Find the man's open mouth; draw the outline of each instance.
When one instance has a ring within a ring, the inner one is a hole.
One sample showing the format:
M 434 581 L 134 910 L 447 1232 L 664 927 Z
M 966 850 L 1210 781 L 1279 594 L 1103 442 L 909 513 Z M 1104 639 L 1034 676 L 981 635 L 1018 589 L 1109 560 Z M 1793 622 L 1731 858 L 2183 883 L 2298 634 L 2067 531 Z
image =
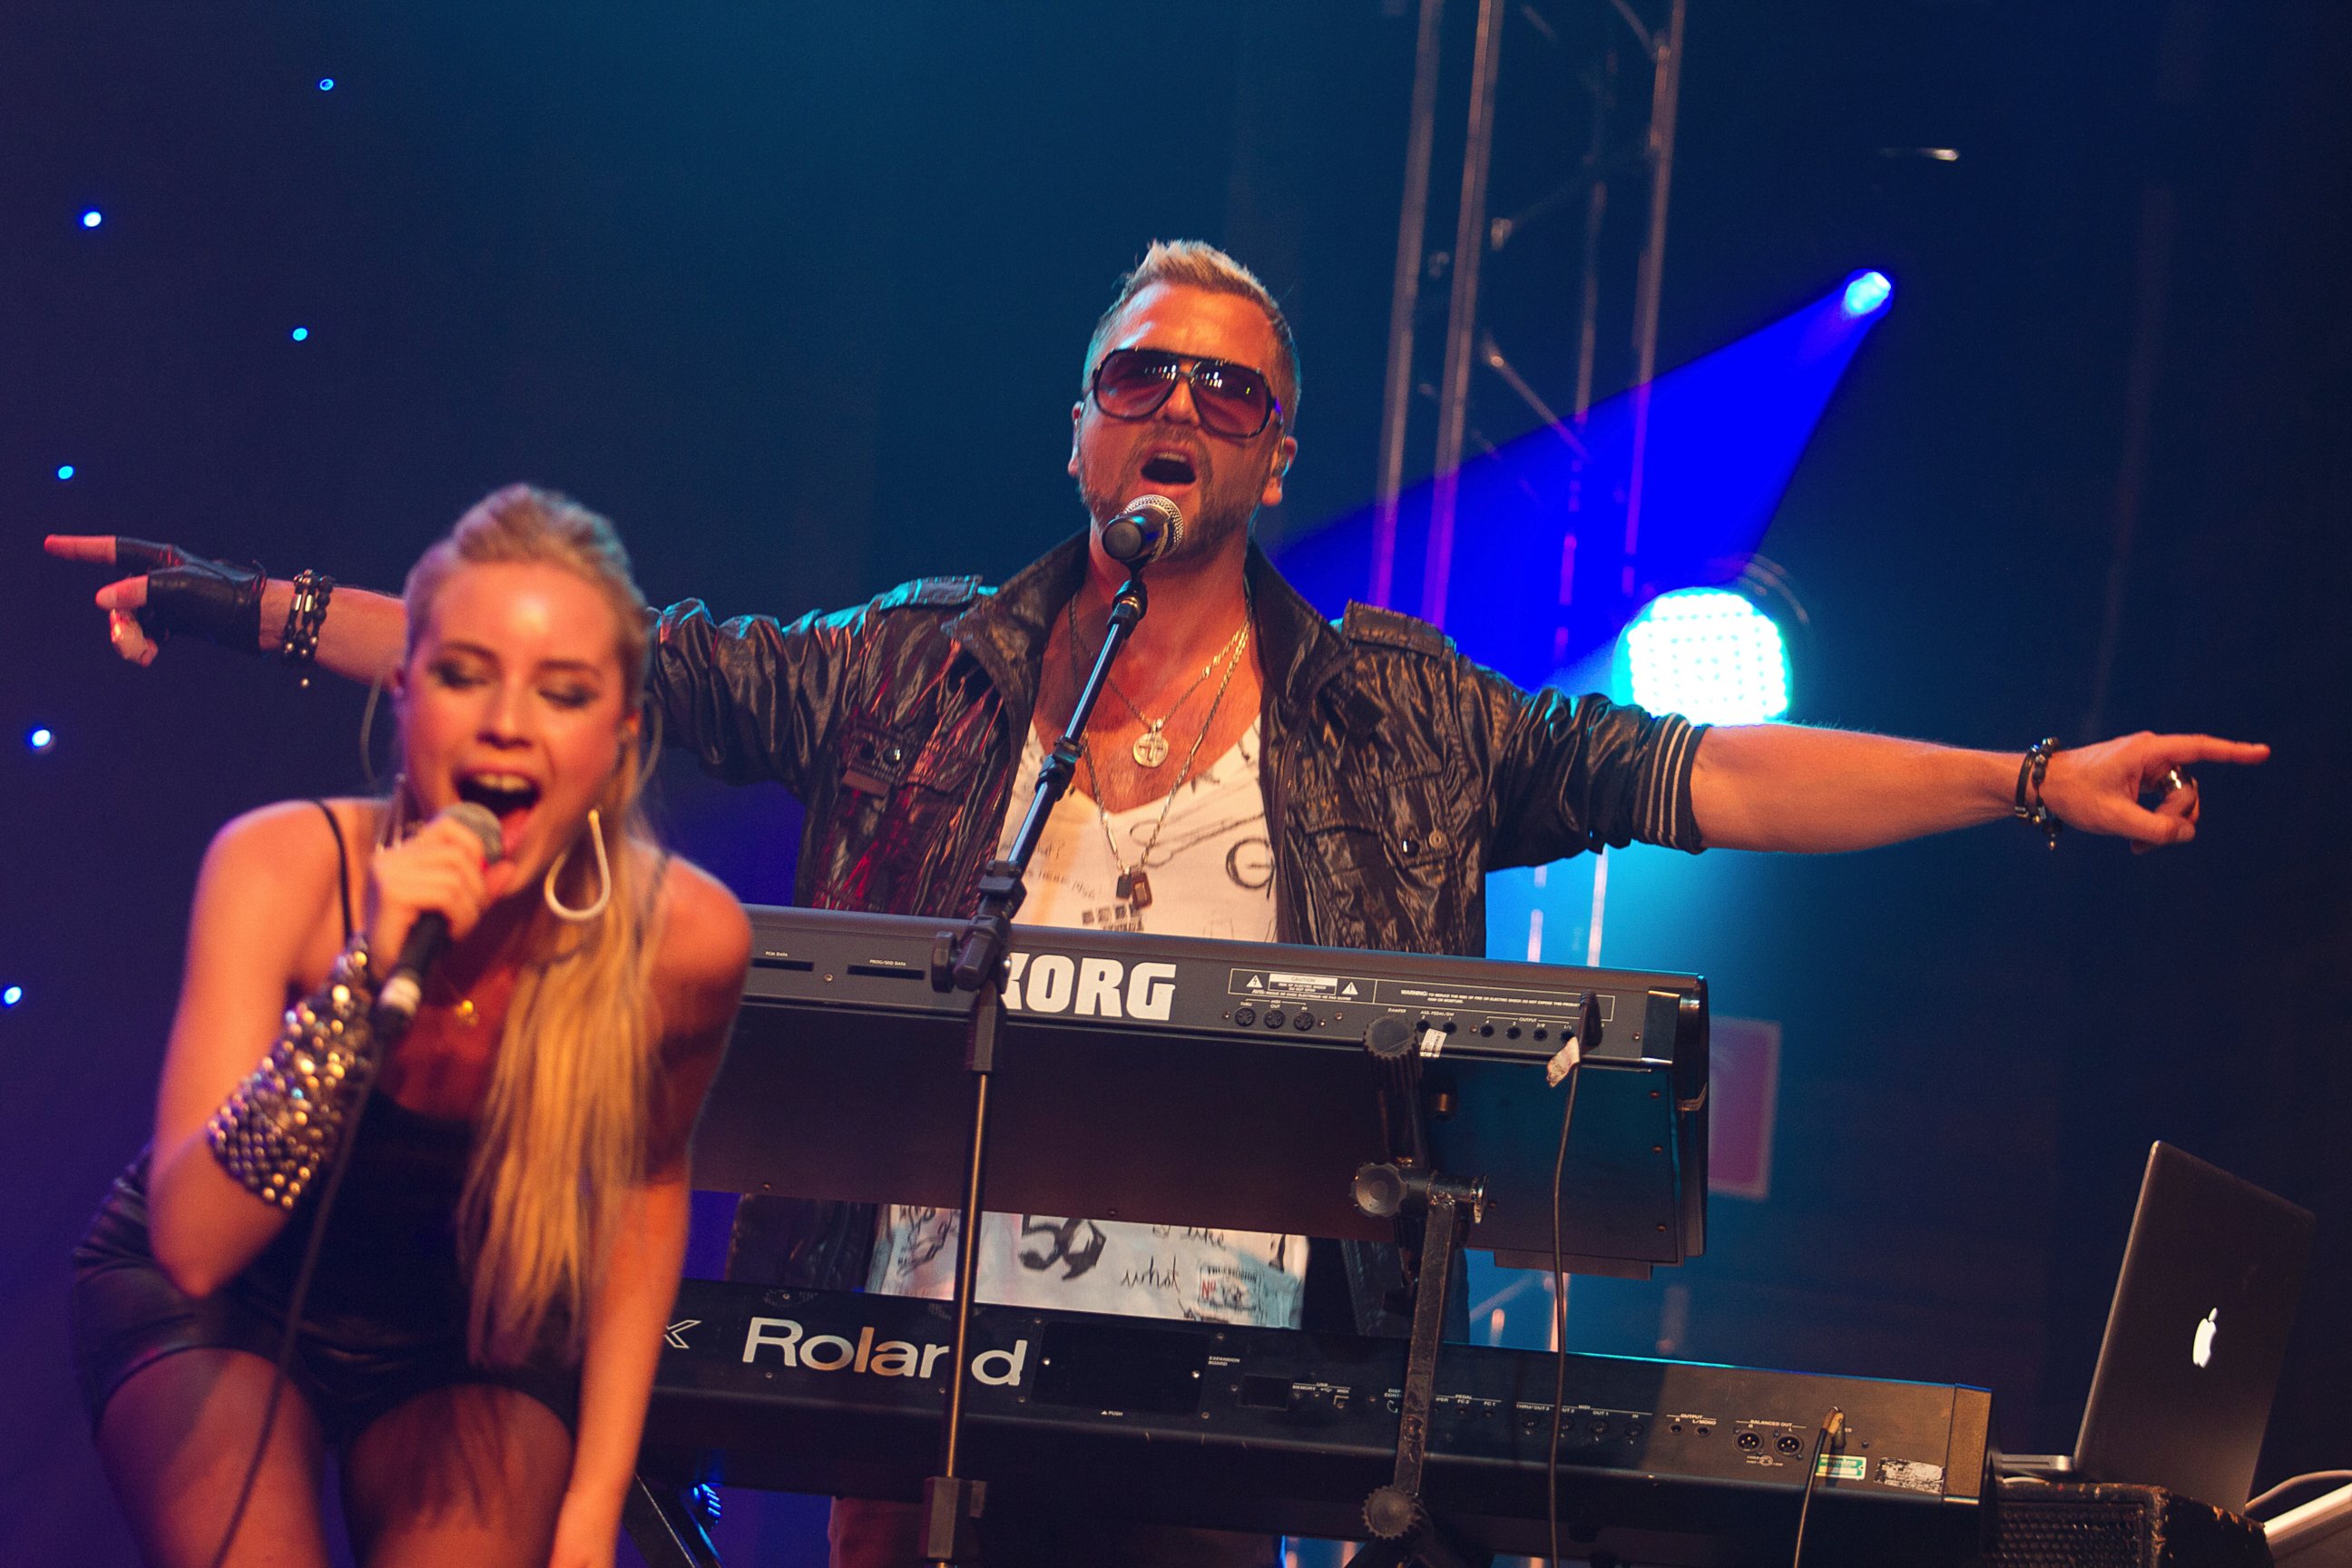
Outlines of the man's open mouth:
M 1171 486 L 1189 485 L 1194 482 L 1196 476 L 1195 467 L 1191 458 L 1178 454 L 1160 453 L 1148 458 L 1140 468 L 1141 477 L 1151 483 Z

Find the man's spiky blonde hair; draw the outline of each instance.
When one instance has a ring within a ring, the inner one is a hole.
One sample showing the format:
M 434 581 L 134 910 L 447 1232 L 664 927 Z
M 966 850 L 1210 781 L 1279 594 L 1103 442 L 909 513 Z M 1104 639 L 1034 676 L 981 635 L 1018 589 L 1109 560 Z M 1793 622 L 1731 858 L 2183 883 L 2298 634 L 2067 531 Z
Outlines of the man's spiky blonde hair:
M 1298 358 L 1294 336 L 1282 308 L 1260 279 L 1247 268 L 1217 247 L 1198 240 L 1153 241 L 1138 265 L 1122 278 L 1118 292 L 1094 327 L 1082 372 L 1082 396 L 1101 355 L 1104 342 L 1123 310 L 1146 289 L 1160 284 L 1191 287 L 1247 299 L 1265 315 L 1276 341 L 1278 359 L 1270 371 L 1281 405 L 1281 426 L 1286 431 L 1294 421 L 1300 385 Z

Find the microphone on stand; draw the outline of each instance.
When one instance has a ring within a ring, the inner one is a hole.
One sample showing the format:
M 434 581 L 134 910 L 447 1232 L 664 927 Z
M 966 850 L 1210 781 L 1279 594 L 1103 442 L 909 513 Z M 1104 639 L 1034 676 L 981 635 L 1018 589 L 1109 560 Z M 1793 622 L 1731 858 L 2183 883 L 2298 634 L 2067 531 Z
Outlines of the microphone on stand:
M 440 910 L 426 910 L 418 916 L 403 944 L 398 960 L 381 988 L 370 1019 L 377 1033 L 395 1041 L 406 1033 L 422 1001 L 422 978 L 448 939 L 448 918 Z M 446 818 L 470 831 L 480 841 L 486 867 L 503 858 L 503 836 L 496 816 L 479 804 L 461 800 L 443 809 L 436 819 Z
M 1122 512 L 1101 524 L 1100 537 L 1105 554 L 1134 572 L 1152 563 L 1182 543 L 1184 517 L 1177 503 L 1160 494 L 1146 494 L 1132 500 Z

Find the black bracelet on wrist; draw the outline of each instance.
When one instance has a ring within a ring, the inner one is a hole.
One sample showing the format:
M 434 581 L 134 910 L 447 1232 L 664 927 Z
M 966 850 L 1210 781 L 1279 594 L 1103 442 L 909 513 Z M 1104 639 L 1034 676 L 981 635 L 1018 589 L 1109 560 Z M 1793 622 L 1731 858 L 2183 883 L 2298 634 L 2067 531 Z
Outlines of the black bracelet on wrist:
M 335 584 L 334 580 L 314 570 L 305 570 L 292 580 L 292 595 L 280 640 L 279 658 L 284 664 L 306 670 L 314 665 L 321 631 Z M 306 672 L 301 682 L 307 688 L 310 679 Z
M 2042 799 L 2042 786 L 2052 757 L 2061 747 L 2056 737 L 2045 737 L 2026 752 L 2021 764 L 2014 795 L 2013 816 L 2043 832 L 2050 847 L 2053 851 L 2063 825 Z

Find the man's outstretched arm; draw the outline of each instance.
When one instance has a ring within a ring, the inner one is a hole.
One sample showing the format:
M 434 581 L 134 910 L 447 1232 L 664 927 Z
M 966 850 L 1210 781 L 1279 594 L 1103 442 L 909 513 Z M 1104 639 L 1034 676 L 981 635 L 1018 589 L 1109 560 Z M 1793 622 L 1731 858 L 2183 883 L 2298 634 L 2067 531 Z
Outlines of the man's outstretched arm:
M 2021 761 L 2020 753 L 1972 751 L 1874 735 L 1785 725 L 1711 727 L 1701 738 L 1692 775 L 1692 810 L 1707 847 L 1783 851 L 1839 851 L 1871 847 L 2008 817 L 2016 803 Z M 2252 764 L 2267 759 L 2269 747 L 2200 735 L 2141 733 L 2055 752 L 2040 784 L 2039 801 L 2063 822 L 2082 831 L 2123 837 L 2147 847 L 2186 842 L 2194 837 L 2200 795 L 2195 785 L 2169 790 L 2149 808 L 2141 796 L 2162 790 L 2172 770 L 2207 763 Z
M 95 602 L 108 613 L 110 641 L 122 657 L 143 666 L 153 661 L 160 646 L 142 626 L 140 613 L 150 605 L 149 572 L 208 571 L 216 563 L 182 567 L 176 549 L 110 535 L 50 535 L 44 546 L 53 557 L 136 570 L 98 590 Z M 398 663 L 405 645 L 405 613 L 400 598 L 338 584 L 320 631 L 315 663 L 320 668 L 362 683 L 388 674 Z M 287 580 L 268 579 L 259 584 L 257 625 L 248 626 L 229 611 L 238 585 L 215 583 L 198 612 L 220 616 L 222 625 L 199 626 L 200 635 L 215 637 L 233 625 L 236 637 L 252 635 L 251 651 L 266 654 L 277 652 L 295 591 Z
M 688 601 L 670 611 L 656 629 L 650 695 L 659 708 L 666 742 L 697 753 L 706 768 L 734 782 L 771 778 L 798 792 L 805 790 L 845 704 L 857 617 L 807 616 L 788 625 L 758 616 L 716 625 L 698 601 Z M 49 554 L 126 573 L 97 592 L 97 604 L 108 613 L 110 638 L 121 657 L 144 667 L 157 657 L 162 637 L 175 634 L 198 637 L 264 657 L 278 651 L 296 595 L 293 583 L 266 578 L 256 566 L 207 560 L 181 548 L 121 536 L 52 536 L 45 542 Z M 356 681 L 370 682 L 393 671 L 404 654 L 407 631 L 404 604 L 395 597 L 337 584 L 317 627 L 316 666 Z

